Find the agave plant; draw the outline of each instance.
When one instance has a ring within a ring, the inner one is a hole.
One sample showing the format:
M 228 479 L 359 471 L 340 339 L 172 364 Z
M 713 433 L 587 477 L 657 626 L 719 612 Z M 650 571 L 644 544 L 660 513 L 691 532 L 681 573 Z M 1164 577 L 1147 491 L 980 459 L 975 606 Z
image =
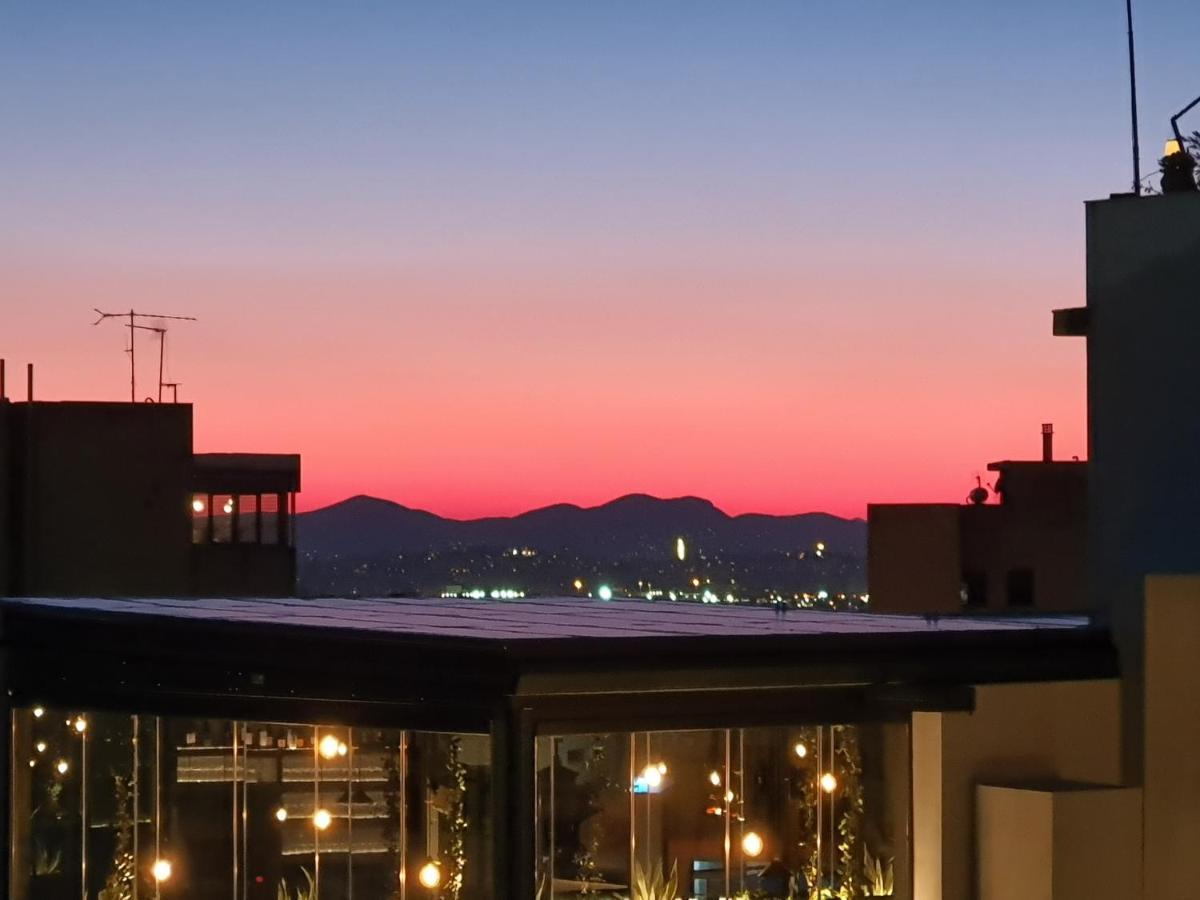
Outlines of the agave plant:
M 317 894 L 315 882 L 312 874 L 307 868 L 301 867 L 302 874 L 307 883 L 305 886 L 297 887 L 293 897 L 285 878 L 280 880 L 277 890 L 277 900 L 315 900 Z
M 665 879 L 661 862 L 657 860 L 648 871 L 635 861 L 633 900 L 675 900 L 678 883 L 677 864 L 673 862 L 669 877 Z
M 892 896 L 894 892 L 894 865 L 892 859 L 888 859 L 885 864 L 881 857 L 873 857 L 868 848 L 864 844 L 864 871 L 866 878 L 868 896 L 876 897 L 885 896 Z

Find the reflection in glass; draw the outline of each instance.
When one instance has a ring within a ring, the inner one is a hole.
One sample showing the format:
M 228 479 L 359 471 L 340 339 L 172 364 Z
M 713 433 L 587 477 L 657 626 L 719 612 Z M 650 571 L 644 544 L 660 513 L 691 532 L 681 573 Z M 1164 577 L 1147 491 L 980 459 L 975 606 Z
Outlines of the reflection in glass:
M 203 900 L 351 900 L 357 898 L 465 900 L 490 897 L 490 749 L 488 736 L 88 712 L 47 708 L 37 717 L 30 708 L 13 712 L 13 737 L 19 760 L 12 769 L 14 896 L 31 900 L 126 900 L 180 898 Z M 441 883 L 432 894 L 417 873 L 429 863 L 436 867 Z
M 585 735 L 542 736 L 537 739 L 537 879 L 541 900 L 592 894 L 634 900 L 665 900 L 678 897 L 813 900 L 908 895 L 908 739 L 906 726 L 875 724 Z

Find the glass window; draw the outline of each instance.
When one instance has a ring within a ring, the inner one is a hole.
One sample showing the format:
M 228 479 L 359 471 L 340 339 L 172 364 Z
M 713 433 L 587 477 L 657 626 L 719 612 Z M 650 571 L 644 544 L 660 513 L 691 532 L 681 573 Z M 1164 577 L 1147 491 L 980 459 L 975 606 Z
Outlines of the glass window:
M 13 770 L 13 872 L 23 873 L 25 897 L 188 898 L 192 900 L 269 900 L 302 898 L 403 900 L 434 897 L 480 900 L 491 896 L 490 749 L 488 736 L 361 728 L 94 713 L 34 708 L 14 711 L 14 738 L 21 755 Z
M 226 494 L 217 494 L 212 496 L 211 514 L 212 518 L 212 543 L 231 543 L 233 538 L 233 525 L 237 502 L 234 496 Z
M 237 542 L 251 544 L 258 543 L 258 497 L 254 495 L 239 495 L 236 499 Z
M 205 494 L 194 494 L 190 502 L 192 529 L 192 543 L 207 543 L 209 539 L 209 518 L 212 499 L 211 495 Z
M 261 537 L 261 544 L 279 544 L 279 507 L 277 494 L 264 494 L 259 497 L 262 526 Z
M 540 737 L 537 746 L 536 847 L 540 896 L 546 900 L 592 893 L 637 900 L 663 897 L 714 898 L 856 898 L 876 896 L 908 897 L 909 744 L 906 726 L 876 724 Z

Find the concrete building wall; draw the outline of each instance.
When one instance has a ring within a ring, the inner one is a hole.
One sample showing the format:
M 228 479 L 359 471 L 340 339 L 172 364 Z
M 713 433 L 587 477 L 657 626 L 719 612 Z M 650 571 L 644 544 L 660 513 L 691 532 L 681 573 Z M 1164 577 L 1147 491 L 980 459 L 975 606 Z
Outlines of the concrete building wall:
M 957 612 L 961 609 L 961 577 L 959 523 L 959 506 L 955 504 L 873 504 L 868 507 L 868 579 L 872 609 L 878 612 L 903 613 Z
M 14 404 L 10 412 L 15 440 L 10 479 L 15 502 L 15 537 L 23 549 L 12 588 L 15 593 L 69 596 L 83 594 L 187 594 L 190 542 L 187 489 L 191 466 L 192 411 L 189 405 L 67 403 Z
M 971 713 L 918 713 L 913 720 L 914 900 L 956 900 L 973 896 L 976 882 L 975 789 L 981 783 L 1048 780 L 1118 786 L 1120 777 L 1119 736 L 1120 732 L 1119 681 L 1099 681 L 979 686 L 976 690 L 976 710 Z
M 1141 790 L 1068 784 L 1032 786 L 980 785 L 975 796 L 978 845 L 976 900 L 1094 900 L 1103 896 L 1133 900 L 1141 895 Z
M 1200 452 L 1200 359 L 1200 193 L 1113 199 L 1087 204 L 1087 325 L 1090 462 L 1090 589 L 1113 623 L 1127 681 L 1125 747 L 1128 779 L 1141 782 L 1141 656 L 1143 645 L 1142 587 L 1145 575 L 1200 572 L 1200 482 L 1194 471 Z
M 1194 897 L 1199 892 L 1195 856 L 1200 845 L 1200 645 L 1200 576 L 1184 577 L 1154 577 L 1147 580 L 1145 612 L 1145 745 L 1144 808 L 1145 898 Z

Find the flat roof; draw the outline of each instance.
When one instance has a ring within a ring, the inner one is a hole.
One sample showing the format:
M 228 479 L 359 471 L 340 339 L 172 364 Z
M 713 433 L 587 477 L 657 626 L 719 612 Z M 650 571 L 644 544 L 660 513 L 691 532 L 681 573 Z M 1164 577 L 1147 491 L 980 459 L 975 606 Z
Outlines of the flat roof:
M 13 598 L 0 600 L 0 660 L 13 703 L 58 702 L 74 706 L 280 721 L 348 720 L 459 730 L 487 729 L 501 708 L 520 708 L 550 729 L 720 727 L 767 722 L 846 721 L 906 716 L 914 709 L 970 709 L 973 684 L 1114 677 L 1117 656 L 1108 632 L 1081 615 L 911 616 L 792 609 L 780 615 L 770 606 L 569 598 L 502 600 L 367 598 L 304 599 L 156 598 Z
M 175 619 L 302 627 L 495 642 L 616 638 L 627 639 L 699 636 L 719 637 L 929 634 L 943 632 L 1024 632 L 1088 628 L 1092 624 L 1087 616 L 1049 615 L 929 616 L 791 609 L 779 615 L 771 606 L 736 604 L 705 604 L 688 601 L 616 599 L 610 601 L 573 597 L 496 600 L 417 598 L 323 598 L 319 599 L 221 598 L 15 598 L 3 602 L 44 608 L 118 615 L 153 615 Z

